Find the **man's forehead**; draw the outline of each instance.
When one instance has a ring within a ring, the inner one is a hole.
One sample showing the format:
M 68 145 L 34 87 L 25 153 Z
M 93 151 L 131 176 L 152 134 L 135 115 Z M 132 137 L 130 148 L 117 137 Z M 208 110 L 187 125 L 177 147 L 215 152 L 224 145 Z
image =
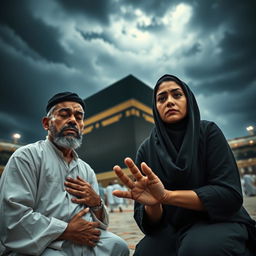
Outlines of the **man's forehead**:
M 55 109 L 68 108 L 75 110 L 80 110 L 78 111 L 84 112 L 84 111 L 81 105 L 78 103 L 76 102 L 66 101 L 64 102 L 63 102 L 56 104 Z

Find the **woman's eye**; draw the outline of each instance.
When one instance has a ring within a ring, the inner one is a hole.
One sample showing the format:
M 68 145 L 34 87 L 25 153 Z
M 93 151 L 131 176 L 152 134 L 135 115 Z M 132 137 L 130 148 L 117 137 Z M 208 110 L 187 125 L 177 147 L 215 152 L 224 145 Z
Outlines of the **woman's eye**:
M 177 99 L 183 96 L 183 94 L 181 93 L 176 93 L 172 96 Z
M 165 96 L 162 96 L 158 97 L 158 102 L 164 102 L 166 98 Z

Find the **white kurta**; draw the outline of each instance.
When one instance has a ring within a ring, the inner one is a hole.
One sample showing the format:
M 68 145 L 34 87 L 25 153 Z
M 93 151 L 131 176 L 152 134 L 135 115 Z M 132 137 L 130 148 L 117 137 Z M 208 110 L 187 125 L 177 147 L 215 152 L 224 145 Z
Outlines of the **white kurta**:
M 124 199 L 123 198 L 114 196 L 114 202 L 118 205 L 119 205 L 124 203 Z M 113 187 L 113 191 L 116 190 L 118 190 L 122 191 L 123 190 L 120 184 L 114 184 Z
M 106 188 L 106 192 L 108 204 L 110 205 L 114 205 L 115 203 L 113 193 L 112 195 L 113 189 L 113 185 L 108 185 Z
M 101 223 L 101 238 L 96 247 L 92 249 L 86 246 L 82 246 L 76 245 L 68 241 L 55 241 L 63 232 L 66 228 L 68 223 L 73 216 L 85 207 L 84 205 L 75 204 L 70 200 L 73 196 L 66 192 L 64 184 L 66 177 L 76 178 L 78 175 L 91 184 L 94 190 L 98 193 L 98 185 L 95 174 L 89 165 L 77 157 L 74 151 L 75 158 L 69 165 L 65 162 L 62 154 L 49 140 L 41 141 L 22 147 L 15 151 L 7 164 L 0 180 L 0 238 L 3 244 L 9 249 L 17 254 L 13 253 L 12 255 L 18 255 L 22 254 L 31 255 L 69 255 L 128 255 L 128 249 L 125 249 L 121 252 L 110 253 L 108 248 L 104 248 L 104 239 L 108 241 L 108 246 L 115 238 L 122 248 L 126 246 L 122 240 L 118 237 L 105 230 L 108 224 L 108 219 L 106 211 L 103 223 L 96 219 L 95 215 L 91 212 L 87 213 L 83 218 L 89 221 L 97 221 Z

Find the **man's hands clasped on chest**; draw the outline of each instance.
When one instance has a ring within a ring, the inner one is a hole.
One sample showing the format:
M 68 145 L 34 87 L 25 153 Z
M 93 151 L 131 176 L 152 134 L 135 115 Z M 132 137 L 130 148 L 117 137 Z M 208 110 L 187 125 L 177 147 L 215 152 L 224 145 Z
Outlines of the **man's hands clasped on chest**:
M 76 180 L 70 177 L 68 177 L 66 182 L 64 183 L 66 187 L 66 191 L 71 194 L 75 196 L 76 196 L 76 198 L 72 198 L 72 202 L 79 204 L 85 204 L 86 206 L 93 207 L 98 206 L 101 204 L 101 200 L 99 195 L 97 194 L 89 183 L 78 176 Z
M 98 229 L 100 225 L 98 222 L 89 222 L 82 218 L 86 214 L 89 212 L 89 207 L 93 207 L 101 205 L 101 200 L 99 195 L 97 194 L 89 183 L 78 176 L 76 179 L 69 177 L 67 178 L 65 183 L 64 183 L 66 187 L 66 191 L 75 197 L 71 199 L 73 203 L 82 204 L 88 207 L 82 210 L 73 217 L 70 221 L 66 229 L 59 239 L 68 240 L 81 245 L 86 245 L 92 247 L 96 246 L 97 242 L 99 241 L 100 235 L 100 230 Z M 95 213 L 98 218 L 101 219 L 102 211 L 97 212 L 99 213 Z
M 70 221 L 66 229 L 63 233 L 59 238 L 58 240 L 67 240 L 71 241 L 76 244 L 82 245 L 86 245 L 92 247 L 96 246 L 96 245 L 100 238 L 100 231 L 98 228 L 100 224 L 97 222 L 89 222 L 85 220 L 82 218 L 85 214 L 89 212 L 89 208 L 85 208 L 75 215 Z

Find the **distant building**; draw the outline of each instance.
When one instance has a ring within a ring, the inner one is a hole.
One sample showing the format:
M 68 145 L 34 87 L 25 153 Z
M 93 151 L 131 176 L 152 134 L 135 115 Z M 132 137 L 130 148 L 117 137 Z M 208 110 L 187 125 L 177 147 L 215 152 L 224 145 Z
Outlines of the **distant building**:
M 79 156 L 84 160 L 89 163 L 96 173 L 99 181 L 105 186 L 111 180 L 117 178 L 112 169 L 114 165 L 118 164 L 125 169 L 125 166 L 123 162 L 124 158 L 128 156 L 134 159 L 137 149 L 144 139 L 149 136 L 151 130 L 154 122 L 151 108 L 152 94 L 152 88 L 151 88 L 133 76 L 129 75 L 90 97 L 85 100 L 86 107 L 85 114 L 85 123 L 84 140 L 82 145 L 78 151 Z
M 252 174 L 256 175 L 256 135 L 252 134 L 247 136 L 233 139 L 228 141 L 229 144 L 234 154 L 240 173 L 241 177 L 245 174 Z
M 21 145 L 16 144 L 7 142 L 0 142 L 0 177 L 1 175 L 3 170 L 10 157 L 16 149 L 20 147 Z

